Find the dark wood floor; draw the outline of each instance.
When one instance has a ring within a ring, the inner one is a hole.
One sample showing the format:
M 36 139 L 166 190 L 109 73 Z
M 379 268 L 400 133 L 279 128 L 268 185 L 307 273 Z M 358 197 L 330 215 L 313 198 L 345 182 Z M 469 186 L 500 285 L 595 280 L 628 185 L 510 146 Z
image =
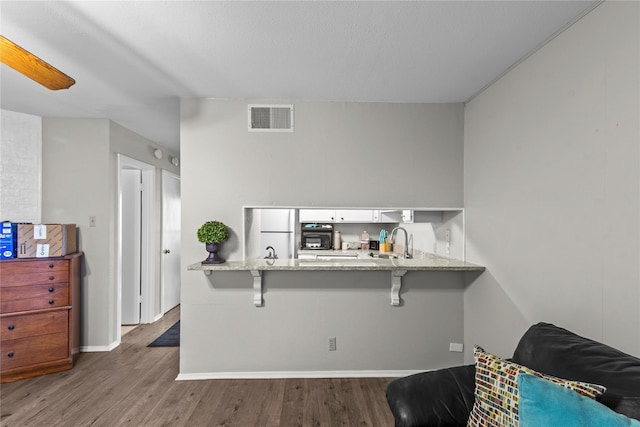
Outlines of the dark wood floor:
M 125 335 L 120 346 L 111 352 L 97 353 L 81 353 L 75 367 L 68 371 L 0 385 L 1 426 L 62 426 L 66 427 L 87 426 L 242 426 L 393 426 L 393 420 L 386 403 L 384 392 L 390 379 L 379 378 L 175 381 L 179 364 L 179 347 L 146 347 L 150 342 L 179 319 L 179 307 L 152 325 L 142 325 Z

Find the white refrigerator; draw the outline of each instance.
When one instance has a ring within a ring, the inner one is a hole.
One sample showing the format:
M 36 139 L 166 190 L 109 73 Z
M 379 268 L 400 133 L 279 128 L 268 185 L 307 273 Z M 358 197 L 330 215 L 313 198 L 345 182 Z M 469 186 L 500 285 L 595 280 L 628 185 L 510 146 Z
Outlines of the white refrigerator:
M 290 259 L 294 258 L 295 250 L 295 209 L 275 209 L 263 208 L 260 213 L 261 217 L 260 226 L 260 249 L 261 257 L 266 257 L 273 251 L 266 249 L 271 246 L 279 259 Z

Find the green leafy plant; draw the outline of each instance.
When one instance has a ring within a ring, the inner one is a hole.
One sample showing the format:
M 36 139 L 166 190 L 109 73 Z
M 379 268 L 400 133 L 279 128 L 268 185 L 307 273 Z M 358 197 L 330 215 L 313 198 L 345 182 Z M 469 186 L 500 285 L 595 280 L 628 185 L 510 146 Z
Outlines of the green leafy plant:
M 208 221 L 201 226 L 198 230 L 197 233 L 198 240 L 203 243 L 220 243 L 226 240 L 229 236 L 229 230 L 227 226 L 221 222 L 217 221 Z

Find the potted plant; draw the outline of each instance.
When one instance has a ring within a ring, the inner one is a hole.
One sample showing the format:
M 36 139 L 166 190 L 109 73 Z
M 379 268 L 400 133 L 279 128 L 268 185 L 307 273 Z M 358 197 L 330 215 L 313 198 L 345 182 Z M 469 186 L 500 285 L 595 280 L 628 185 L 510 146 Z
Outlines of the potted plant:
M 206 249 L 209 253 L 208 258 L 201 263 L 206 264 L 218 264 L 223 263 L 226 261 L 219 257 L 217 253 L 220 249 L 222 242 L 228 239 L 229 235 L 229 229 L 224 223 L 217 221 L 207 221 L 197 230 L 197 236 L 199 241 L 205 244 Z

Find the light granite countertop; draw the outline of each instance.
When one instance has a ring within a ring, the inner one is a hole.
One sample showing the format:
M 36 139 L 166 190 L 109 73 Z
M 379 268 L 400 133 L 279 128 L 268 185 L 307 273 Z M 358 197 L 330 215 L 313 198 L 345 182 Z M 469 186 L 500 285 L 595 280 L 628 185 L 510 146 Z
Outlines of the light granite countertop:
M 467 272 L 483 272 L 486 267 L 459 260 L 422 252 L 414 252 L 414 258 L 408 259 L 383 257 L 393 254 L 381 254 L 376 251 L 339 251 L 323 251 L 316 255 L 328 257 L 331 259 L 250 259 L 242 261 L 230 261 L 220 264 L 203 264 L 199 262 L 188 266 L 188 270 L 202 271 L 206 276 L 218 271 L 249 271 L 253 279 L 253 304 L 257 307 L 262 307 L 264 303 L 262 278 L 266 271 L 385 271 L 390 272 L 390 293 L 391 305 L 396 306 L 401 305 L 400 291 L 402 284 L 402 277 L 410 271 L 444 271 Z
M 367 254 L 372 253 L 377 256 L 376 251 L 323 251 L 322 255 L 351 255 L 355 252 L 363 252 L 367 255 L 360 254 L 356 257 L 346 257 L 342 259 L 250 259 L 242 261 L 228 261 L 222 264 L 203 264 L 199 262 L 188 266 L 188 270 L 205 271 L 289 271 L 339 271 L 344 270 L 387 271 L 395 270 L 418 271 L 484 271 L 486 267 L 460 260 L 449 258 L 427 253 L 422 253 L 414 258 L 409 259 L 393 258 L 382 258 L 372 257 Z

